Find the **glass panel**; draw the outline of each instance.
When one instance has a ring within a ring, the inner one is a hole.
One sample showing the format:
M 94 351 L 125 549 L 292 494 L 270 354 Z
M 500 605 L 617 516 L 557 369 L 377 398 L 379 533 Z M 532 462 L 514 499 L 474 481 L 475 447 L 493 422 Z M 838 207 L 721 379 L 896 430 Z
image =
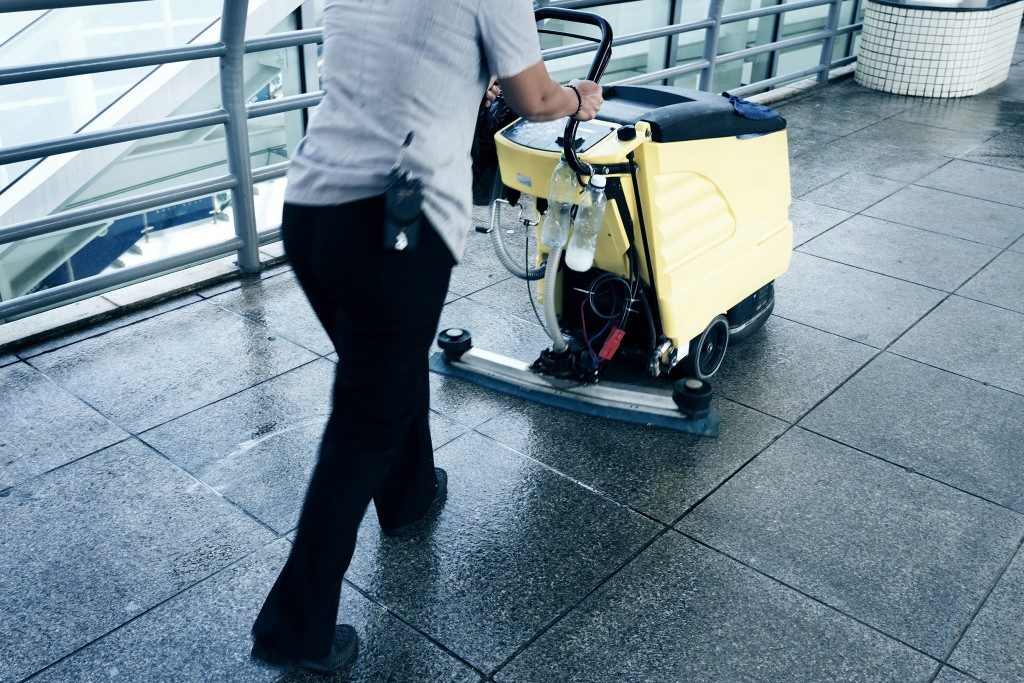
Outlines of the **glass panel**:
M 23 17 L 16 23 L 23 28 L 0 48 L 0 66 L 11 66 L 180 46 L 194 41 L 216 21 L 221 11 L 220 0 L 156 0 L 152 2 L 119 4 L 116 9 L 100 6 L 65 8 L 38 13 L 30 23 Z M 59 79 L 0 86 L 0 145 L 7 146 L 30 143 L 43 139 L 73 134 L 97 119 L 98 115 L 130 92 L 159 67 L 144 67 Z M 38 162 L 31 160 L 0 169 L 0 188 L 5 188 Z M 46 127 L 39 126 L 38 121 L 46 121 Z
M 587 9 L 605 17 L 610 22 L 617 37 L 665 26 L 670 23 L 670 0 L 634 0 L 627 2 Z M 665 68 L 668 45 L 668 38 L 659 38 L 616 47 L 603 79 L 607 83 Z M 554 78 L 563 81 L 583 77 L 593 60 L 593 51 L 584 54 L 548 61 L 548 67 Z M 598 32 L 593 27 L 550 20 L 543 27 L 547 29 L 596 37 Z M 581 44 L 578 39 L 541 33 L 541 49 L 546 49 Z
M 826 29 L 829 10 L 827 5 L 791 11 L 784 14 L 779 37 L 785 39 L 812 34 Z M 819 64 L 821 59 L 822 41 L 812 43 L 787 49 L 779 52 L 774 75 L 784 75 L 813 67 Z
M 0 300 L 83 278 L 127 268 L 225 241 L 235 235 L 230 192 L 223 193 L 8 245 L 0 245 Z M 221 125 L 160 136 L 116 146 L 51 157 L 33 174 L 68 193 L 58 206 L 35 206 L 18 212 L 34 216 L 164 189 L 227 174 L 225 131 Z M 245 55 L 245 87 L 249 102 L 272 100 L 302 93 L 299 47 Z M 286 160 L 302 135 L 304 122 L 301 110 L 249 120 L 251 164 L 254 169 Z M 214 62 L 212 72 L 198 83 L 194 79 L 170 93 L 180 99 L 168 115 L 220 106 L 219 80 Z M 255 189 L 257 227 L 266 229 L 280 225 L 284 178 L 258 184 Z M 287 31 L 298 26 L 294 15 L 272 28 L 272 32 Z M 89 179 L 68 190 L 66 185 L 77 177 Z M 42 178 L 44 170 L 53 177 Z
M 775 18 L 769 16 L 724 24 L 720 29 L 718 47 L 719 56 L 742 50 L 772 41 Z M 713 91 L 725 90 L 767 78 L 771 61 L 769 55 L 765 54 L 716 65 Z M 706 31 L 697 31 L 679 35 L 677 39 L 676 61 L 678 65 L 687 64 L 702 59 Z M 777 4 L 775 0 L 724 0 L 723 16 Z M 709 10 L 707 3 L 683 3 L 681 22 L 690 22 L 705 18 Z M 682 87 L 696 87 L 700 75 L 687 75 L 676 79 L 673 84 Z

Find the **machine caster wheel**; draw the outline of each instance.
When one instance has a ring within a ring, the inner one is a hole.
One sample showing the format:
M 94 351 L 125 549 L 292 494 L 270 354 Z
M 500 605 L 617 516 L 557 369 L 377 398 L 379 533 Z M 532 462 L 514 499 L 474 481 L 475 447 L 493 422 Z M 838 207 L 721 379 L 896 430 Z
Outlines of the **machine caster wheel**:
M 438 346 L 442 349 L 446 361 L 451 362 L 457 361 L 467 352 L 472 348 L 472 338 L 469 332 L 460 328 L 449 328 L 439 333 L 437 340 Z
M 691 341 L 689 347 L 689 353 L 683 361 L 685 373 L 688 377 L 704 380 L 714 375 L 719 369 L 725 357 L 729 342 L 730 333 L 728 319 L 723 315 L 719 315 L 712 321 L 701 335 Z
M 676 382 L 673 393 L 673 399 L 680 411 L 689 416 L 698 419 L 707 415 L 710 408 L 712 393 L 712 387 L 710 383 L 699 379 L 689 378 Z

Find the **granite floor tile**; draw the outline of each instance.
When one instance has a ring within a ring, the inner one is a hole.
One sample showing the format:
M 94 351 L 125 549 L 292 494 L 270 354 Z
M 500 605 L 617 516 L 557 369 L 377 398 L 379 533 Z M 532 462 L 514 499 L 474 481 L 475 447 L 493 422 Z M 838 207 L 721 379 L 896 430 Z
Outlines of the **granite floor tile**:
M 933 683 L 971 683 L 978 680 L 948 666 L 944 666 L 939 673 L 939 675 L 935 678 Z
M 860 212 L 902 188 L 903 182 L 859 172 L 851 172 L 812 191 L 803 196 L 803 200 L 853 213 Z
M 1024 253 L 1024 237 L 1023 237 L 1009 247 L 1009 250 L 1018 253 Z
M 462 258 L 458 265 L 453 269 L 449 289 L 450 293 L 459 296 L 467 295 L 506 279 L 511 276 L 495 255 L 491 241 L 491 236 L 475 232 L 469 233 L 465 250 Z
M 1020 343 L 1024 322 L 1024 314 L 955 296 L 946 301 L 911 330 L 892 347 L 893 352 L 1020 394 L 1024 394 L 1024 346 Z
M 212 298 L 214 303 L 264 325 L 277 334 L 318 354 L 325 355 L 334 351 L 334 346 L 318 320 L 293 273 L 289 272 Z
M 0 368 L 0 491 L 32 477 L 123 440 L 129 435 L 84 403 L 69 394 L 41 373 L 24 363 Z
M 855 138 L 851 136 L 843 138 L 835 143 L 829 145 L 822 153 L 822 161 L 852 171 L 857 171 L 907 183 L 915 181 L 937 170 L 950 162 L 948 157 L 926 151 L 915 151 L 909 154 L 906 148 L 886 144 L 870 138 L 861 137 Z
M 127 429 L 140 432 L 249 387 L 314 359 L 313 354 L 276 335 L 262 326 L 207 302 L 203 302 L 36 357 L 32 363 L 73 393 L 81 397 Z
M 538 315 L 543 317 L 543 309 L 537 294 L 538 283 L 531 283 L 529 292 L 527 282 L 516 277 L 512 277 L 473 293 L 467 297 L 471 301 L 479 303 L 497 311 L 513 315 L 534 325 L 539 325 Z M 532 292 L 533 305 L 531 305 L 531 293 Z
M 20 360 L 14 354 L 0 353 L 0 368 L 8 366 L 18 362 Z
M 393 611 L 484 671 L 493 669 L 562 611 L 576 602 L 657 533 L 658 525 L 479 435 L 465 435 L 437 452 L 436 461 L 450 473 L 448 501 L 435 523 L 418 538 L 389 539 L 379 534 L 374 513 L 367 514 L 349 578 Z
M 1024 313 L 1024 254 L 1008 251 L 1000 255 L 956 292 L 962 296 Z
M 186 294 L 172 299 L 131 311 L 97 323 L 91 324 L 66 334 L 45 340 L 19 349 L 16 355 L 26 359 L 87 339 L 100 336 L 117 329 L 131 325 L 198 302 L 203 300 L 194 294 Z
M 803 126 L 786 125 L 789 152 L 791 156 L 799 155 L 815 147 L 827 145 L 840 138 L 838 132 Z
M 287 555 L 289 544 L 282 539 L 183 593 L 62 662 L 35 679 L 42 682 L 98 680 L 121 681 L 192 680 L 253 682 L 281 680 L 281 671 L 255 662 L 249 658 L 250 627 Z M 358 660 L 335 676 L 318 676 L 307 680 L 409 681 L 441 680 L 476 681 L 479 676 L 347 586 L 343 588 L 339 613 L 342 620 L 355 626 L 361 639 Z M 305 675 L 293 671 L 282 679 L 294 683 L 308 679 Z
M 454 378 L 432 373 L 430 378 L 431 388 L 431 407 L 441 415 L 456 423 L 471 427 L 476 427 L 504 411 L 508 410 L 514 405 L 514 401 L 503 394 Z
M 799 248 L 803 252 L 948 292 L 953 291 L 973 276 L 1000 252 L 997 247 L 972 242 L 866 216 L 856 216 Z
M 334 363 L 321 359 L 300 367 L 143 433 L 141 438 L 184 469 L 200 478 L 226 464 L 223 459 L 234 453 L 244 462 L 244 454 L 264 443 L 311 424 L 323 424 L 329 414 L 335 367 Z
M 330 409 L 335 365 L 326 360 L 319 360 L 216 403 L 172 421 L 142 435 L 145 441 L 280 534 L 295 527 Z M 467 430 L 433 412 L 431 422 L 435 448 L 445 444 Z
M 1024 534 L 1024 517 L 797 428 L 788 433 L 684 519 L 679 527 L 686 533 L 791 586 L 936 657 L 945 657 Z
M 909 186 L 864 211 L 865 215 L 1002 248 L 1014 241 L 1024 232 L 1024 209 L 1008 205 L 925 187 Z
M 810 240 L 852 216 L 849 212 L 799 199 L 793 199 L 790 208 L 790 216 L 794 230 L 794 246 L 798 246 Z
M 927 681 L 936 664 L 932 660 L 722 555 L 671 532 L 657 542 L 494 677 L 498 681 L 743 681 Z
M 986 142 L 993 135 L 985 132 L 968 132 L 949 129 L 941 129 L 931 126 L 902 120 L 886 119 L 852 134 L 847 140 L 861 140 L 912 149 L 915 153 L 926 152 L 951 157 L 956 157 L 967 153 Z
M 993 136 L 1015 125 L 1020 121 L 1016 118 L 1002 118 L 997 111 L 984 112 L 966 108 L 957 101 L 937 100 L 922 103 L 895 116 L 893 121 L 904 121 L 947 129 Z
M 915 182 L 916 184 L 936 189 L 1024 208 L 1024 194 L 1019 190 L 1024 184 L 1024 172 L 1017 171 L 963 160 L 955 160 Z
M 879 348 L 889 344 L 923 316 L 945 296 L 943 292 L 861 269 L 798 252 L 793 254 L 790 271 L 776 282 L 776 315 Z
M 1024 462 L 1020 457 L 1020 445 L 1024 443 L 1024 427 L 1018 417 L 1024 413 L 1024 397 L 998 389 L 900 357 L 887 353 L 873 361 L 800 423 L 804 427 L 930 477 L 1024 513 L 1024 492 L 1019 484 L 1024 478 Z
M 711 381 L 719 395 L 791 422 L 798 419 L 861 367 L 877 352 L 874 348 L 787 320 L 773 315 L 763 329 L 741 346 L 729 349 L 722 367 Z
M 791 159 L 790 164 L 791 190 L 792 196 L 799 198 L 828 183 L 834 181 L 849 172 L 857 170 L 855 163 L 846 164 L 843 160 L 837 160 L 828 152 L 829 146 L 819 146 Z
M 444 307 L 439 324 L 439 330 L 454 327 L 466 329 L 472 334 L 474 346 L 527 361 L 534 361 L 543 349 L 548 348 L 551 342 L 543 328 L 539 325 L 507 314 L 502 309 L 494 309 L 467 298 L 462 298 Z
M 1017 556 L 1006 571 L 950 658 L 949 663 L 981 680 L 1010 683 L 1024 679 L 1024 622 L 1020 618 L 1024 610 L 1024 554 L 1018 552 Z
M 273 539 L 271 534 L 167 461 L 135 441 L 127 441 L 13 489 L 0 499 L 0 576 L 4 577 L 4 589 L 0 594 L 0 609 L 6 617 L 0 624 L 0 680 L 18 680 L 59 659 Z
M 788 125 L 797 128 L 812 129 L 831 136 L 844 136 L 866 127 L 886 116 L 882 112 L 866 113 L 860 108 L 852 109 L 838 108 L 826 98 L 820 98 L 811 96 L 792 103 L 782 104 L 774 108 L 787 120 Z
M 1019 171 L 1024 171 L 1024 128 L 1018 126 L 1005 131 L 963 155 L 964 159 L 981 163 L 989 164 Z
M 716 439 L 703 439 L 674 432 L 603 420 L 522 401 L 477 428 L 481 432 L 564 473 L 569 477 L 666 523 L 670 523 L 759 452 L 787 427 L 784 423 L 722 399 L 715 399 L 716 407 L 725 413 L 721 435 Z

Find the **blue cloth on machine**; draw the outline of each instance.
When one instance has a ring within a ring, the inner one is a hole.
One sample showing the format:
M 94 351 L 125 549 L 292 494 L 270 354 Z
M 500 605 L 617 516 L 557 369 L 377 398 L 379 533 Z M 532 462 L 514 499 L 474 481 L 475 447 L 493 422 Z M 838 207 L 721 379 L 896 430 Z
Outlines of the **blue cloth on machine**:
M 732 105 L 735 112 L 742 117 L 753 120 L 766 120 L 780 117 L 779 113 L 770 107 L 746 100 L 734 95 L 723 93 L 723 96 L 727 97 Z

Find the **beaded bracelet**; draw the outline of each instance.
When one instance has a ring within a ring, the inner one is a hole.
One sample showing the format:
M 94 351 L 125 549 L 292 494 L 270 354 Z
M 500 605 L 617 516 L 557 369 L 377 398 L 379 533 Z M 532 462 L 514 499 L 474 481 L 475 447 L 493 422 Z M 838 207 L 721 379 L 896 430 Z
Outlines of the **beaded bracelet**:
M 573 90 L 577 97 L 578 101 L 578 105 L 576 111 L 569 118 L 576 118 L 580 112 L 582 108 L 582 96 L 578 88 L 574 84 L 569 84 L 567 87 Z

